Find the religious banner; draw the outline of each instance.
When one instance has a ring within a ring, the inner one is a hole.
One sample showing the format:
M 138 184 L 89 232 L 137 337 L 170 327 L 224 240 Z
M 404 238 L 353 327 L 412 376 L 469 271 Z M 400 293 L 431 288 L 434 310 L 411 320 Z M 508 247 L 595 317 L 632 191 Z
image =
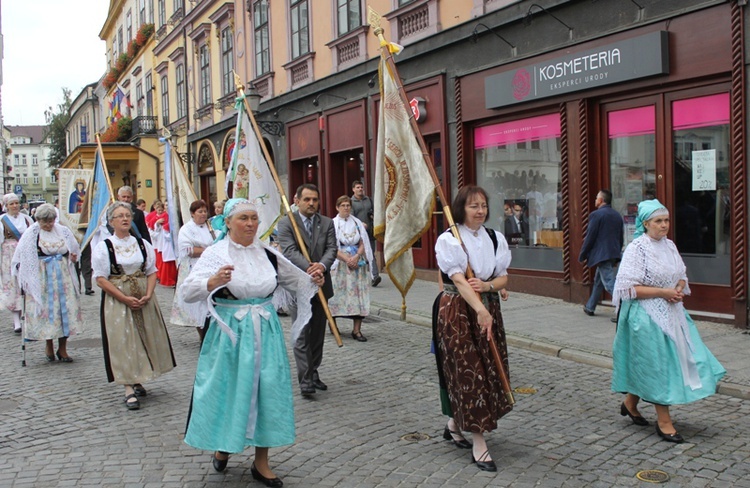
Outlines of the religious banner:
M 58 169 L 58 187 L 59 223 L 71 229 L 76 237 L 80 240 L 83 234 L 79 230 L 79 224 L 89 183 L 93 173 L 92 169 Z
M 381 94 L 379 123 L 377 139 L 374 204 L 374 233 L 376 238 L 382 242 L 387 271 L 393 283 L 405 297 L 416 276 L 411 247 L 429 227 L 434 206 L 434 185 L 417 138 L 409 120 L 413 113 L 408 112 L 399 95 L 399 78 L 392 73 L 383 54 L 380 65 Z

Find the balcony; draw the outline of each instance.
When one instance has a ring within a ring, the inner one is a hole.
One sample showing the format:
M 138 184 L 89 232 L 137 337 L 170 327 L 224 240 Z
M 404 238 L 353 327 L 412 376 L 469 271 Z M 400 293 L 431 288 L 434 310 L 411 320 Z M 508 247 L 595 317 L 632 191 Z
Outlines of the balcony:
M 132 122 L 132 126 L 131 137 L 138 137 L 144 135 L 157 135 L 157 116 L 139 116 L 134 118 Z

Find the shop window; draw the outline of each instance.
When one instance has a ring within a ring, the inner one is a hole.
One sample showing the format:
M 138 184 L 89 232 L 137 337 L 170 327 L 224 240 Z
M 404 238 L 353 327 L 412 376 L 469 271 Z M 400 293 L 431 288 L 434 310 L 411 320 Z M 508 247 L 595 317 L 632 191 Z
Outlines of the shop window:
M 650 106 L 607 112 L 609 150 L 609 159 L 611 183 L 611 190 L 613 194 L 612 207 L 622 214 L 625 222 L 624 237 L 625 244 L 632 241 L 635 230 L 635 221 L 638 203 L 643 200 L 656 198 L 655 130 L 655 106 Z
M 672 131 L 674 175 L 674 216 L 672 221 L 675 242 L 685 261 L 691 281 L 716 284 L 730 284 L 729 262 L 730 256 L 730 168 L 728 155 L 730 148 L 730 102 L 728 92 L 709 96 L 673 101 L 672 106 Z
M 562 211 L 560 191 L 561 171 L 560 135 L 560 119 L 557 113 L 476 128 L 474 132 L 475 156 L 477 183 L 490 193 L 490 217 L 486 225 L 503 233 L 511 248 L 513 256 L 512 267 L 519 268 L 562 271 Z

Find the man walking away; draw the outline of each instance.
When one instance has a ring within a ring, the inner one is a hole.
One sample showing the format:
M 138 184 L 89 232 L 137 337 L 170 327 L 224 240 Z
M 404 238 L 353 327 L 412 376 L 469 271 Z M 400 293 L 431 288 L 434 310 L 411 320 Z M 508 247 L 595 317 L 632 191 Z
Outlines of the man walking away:
M 588 230 L 579 257 L 580 262 L 586 261 L 589 268 L 597 267 L 591 295 L 583 309 L 587 315 L 594 316 L 595 309 L 604 289 L 611 294 L 614 288 L 616 273 L 616 265 L 620 260 L 622 251 L 624 226 L 622 216 L 615 210 L 611 208 L 612 192 L 603 188 L 597 195 L 595 203 L 596 210 L 590 214 Z M 612 321 L 617 320 L 613 317 Z

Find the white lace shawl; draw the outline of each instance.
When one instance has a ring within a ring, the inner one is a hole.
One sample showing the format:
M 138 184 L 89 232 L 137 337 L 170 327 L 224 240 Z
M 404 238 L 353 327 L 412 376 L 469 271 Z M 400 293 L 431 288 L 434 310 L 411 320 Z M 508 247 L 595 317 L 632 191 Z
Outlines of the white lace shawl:
M 235 264 L 231 261 L 229 254 L 229 236 L 206 249 L 200 257 L 178 292 L 181 300 L 186 306 L 182 309 L 197 322 L 201 323 L 209 313 L 215 318 L 213 295 L 223 287 L 217 288 L 209 293 L 207 289 L 207 280 L 223 266 Z M 292 326 L 292 343 L 295 343 L 303 328 L 310 320 L 312 316 L 312 307 L 310 301 L 317 292 L 318 288 L 307 273 L 298 268 L 280 253 L 258 240 L 253 245 L 269 250 L 277 257 L 278 271 L 278 284 L 296 297 L 298 315 Z M 218 324 L 224 332 L 228 334 L 233 343 L 237 340 L 234 333 L 223 321 L 217 320 Z M 242 269 L 235 268 L 235 273 L 243 273 Z M 280 292 L 279 288 L 275 289 L 274 296 Z
M 652 320 L 657 324 L 664 334 L 674 342 L 686 385 L 694 389 L 700 388 L 701 384 L 694 359 L 691 352 L 693 350 L 685 310 L 682 302 L 672 303 L 662 298 L 648 298 L 638 299 L 635 287 L 639 285 L 660 288 L 675 288 L 680 280 L 685 281 L 684 294 L 690 295 L 685 265 L 674 243 L 666 237 L 656 241 L 645 233 L 631 242 L 626 249 L 618 270 L 613 296 L 613 302 L 618 310 L 623 300 L 637 300 Z
M 375 268 L 376 264 L 373 253 L 366 230 L 362 222 L 351 214 L 347 219 L 342 219 L 338 214 L 333 220 L 338 246 L 345 245 L 358 245 L 360 241 L 364 241 L 365 256 L 370 267 L 370 273 L 371 277 L 375 277 Z M 331 272 L 338 267 L 340 260 L 336 259 L 331 267 Z
M 16 276 L 19 284 L 28 296 L 32 297 L 36 303 L 41 304 L 41 293 L 42 287 L 37 248 L 37 239 L 41 229 L 38 223 L 34 223 L 23 233 L 14 253 L 11 264 L 12 274 Z M 70 230 L 66 227 L 55 223 L 51 232 L 64 239 L 67 252 L 80 256 L 80 246 Z
M 458 273 L 465 273 L 469 262 L 476 277 L 484 281 L 488 280 L 494 277 L 507 275 L 512 256 L 505 238 L 502 234 L 492 229 L 480 228 L 476 235 L 464 225 L 458 225 L 459 232 L 468 252 L 468 256 L 451 232 L 444 232 L 438 238 L 435 248 L 436 255 L 439 268 L 450 277 Z M 497 251 L 493 253 L 493 243 L 487 232 L 495 232 L 498 242 Z

